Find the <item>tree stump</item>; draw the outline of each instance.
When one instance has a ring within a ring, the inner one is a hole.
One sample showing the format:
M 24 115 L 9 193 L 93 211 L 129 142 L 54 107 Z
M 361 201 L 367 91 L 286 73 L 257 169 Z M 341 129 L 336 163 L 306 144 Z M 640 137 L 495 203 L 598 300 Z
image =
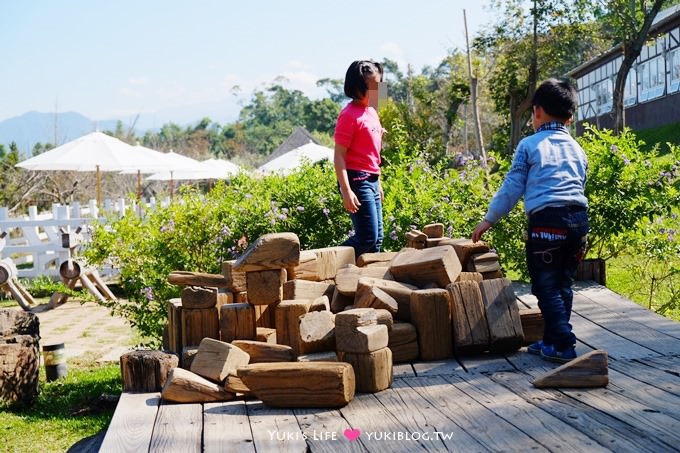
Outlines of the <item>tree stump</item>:
M 128 392 L 157 392 L 162 390 L 165 383 L 171 370 L 179 366 L 179 359 L 176 355 L 156 350 L 138 350 L 123 354 L 120 358 L 121 374 L 123 382 L 123 391 Z
M 7 309 L 1 309 L 0 314 L 0 400 L 14 402 L 29 403 L 33 401 L 38 394 L 40 357 L 39 352 L 39 321 L 37 316 L 33 313 Z

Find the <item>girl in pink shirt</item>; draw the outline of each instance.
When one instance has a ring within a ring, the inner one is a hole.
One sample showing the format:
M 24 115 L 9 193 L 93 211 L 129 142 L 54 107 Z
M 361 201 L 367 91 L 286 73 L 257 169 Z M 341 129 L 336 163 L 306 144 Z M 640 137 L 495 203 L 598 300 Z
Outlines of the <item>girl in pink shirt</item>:
M 353 100 L 341 112 L 338 118 L 334 136 L 335 144 L 334 166 L 344 207 L 350 214 L 354 229 L 354 235 L 350 236 L 342 245 L 353 246 L 356 257 L 364 253 L 379 252 L 383 241 L 382 203 L 384 195 L 380 180 L 380 154 L 383 130 L 376 110 L 379 84 L 382 80 L 383 70 L 380 64 L 372 61 L 360 60 L 352 63 L 345 74 L 344 93 Z

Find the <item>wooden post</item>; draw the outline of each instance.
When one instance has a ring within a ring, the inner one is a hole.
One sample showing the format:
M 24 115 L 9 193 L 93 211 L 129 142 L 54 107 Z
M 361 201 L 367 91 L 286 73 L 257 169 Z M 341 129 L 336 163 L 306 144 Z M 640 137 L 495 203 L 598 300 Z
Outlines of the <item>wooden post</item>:
M 453 356 L 452 332 L 449 296 L 446 289 L 415 290 L 411 296 L 411 319 L 417 330 L 420 355 L 422 360 L 439 360 Z
M 238 304 L 226 304 L 220 307 L 220 337 L 222 341 L 229 343 L 235 340 L 256 340 L 256 329 L 255 310 L 253 306 L 247 303 L 240 303 Z
M 120 361 L 121 373 L 123 384 L 123 391 L 128 392 L 156 392 L 161 390 L 165 384 L 170 371 L 179 365 L 179 359 L 177 355 L 171 354 L 155 350 L 140 350 L 128 352 L 120 356 Z

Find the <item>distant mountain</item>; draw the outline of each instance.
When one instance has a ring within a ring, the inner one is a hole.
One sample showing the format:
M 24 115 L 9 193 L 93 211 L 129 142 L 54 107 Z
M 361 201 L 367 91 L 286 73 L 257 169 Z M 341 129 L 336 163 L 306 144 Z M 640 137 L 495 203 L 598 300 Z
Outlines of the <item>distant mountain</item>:
M 59 145 L 67 142 L 93 131 L 115 130 L 117 120 L 99 121 L 93 121 L 77 112 L 51 113 L 44 113 L 32 111 L 19 116 L 0 121 L 0 143 L 8 147 L 13 140 L 25 156 L 30 156 L 35 143 L 51 143 Z

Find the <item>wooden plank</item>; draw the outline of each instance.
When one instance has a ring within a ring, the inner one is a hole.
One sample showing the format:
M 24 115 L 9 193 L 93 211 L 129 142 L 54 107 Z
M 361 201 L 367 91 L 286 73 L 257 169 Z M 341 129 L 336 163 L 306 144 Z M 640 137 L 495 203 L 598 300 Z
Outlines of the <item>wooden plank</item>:
M 408 378 L 407 382 L 413 387 L 417 386 L 420 394 L 432 407 L 436 408 L 448 417 L 465 432 L 474 433 L 476 440 L 489 450 L 496 451 L 547 451 L 544 447 L 510 423 L 498 417 L 491 411 L 460 390 L 457 386 L 452 385 L 441 376 Z
M 573 427 L 533 405 L 487 377 L 467 375 L 449 376 L 442 377 L 447 381 L 502 419 L 516 427 L 551 451 L 567 450 L 571 452 L 600 452 L 611 451 Z
M 338 410 L 326 409 L 294 409 L 293 411 L 301 430 L 305 437 L 309 451 L 316 453 L 329 453 L 346 452 L 353 453 L 365 451 L 360 442 L 354 441 L 348 441 L 344 434 L 345 430 L 351 429 L 351 427 Z
M 501 372 L 489 376 L 493 381 L 507 388 L 528 402 L 581 432 L 612 451 L 668 451 L 672 447 L 637 426 L 630 425 L 621 421 L 614 415 L 592 407 L 578 400 L 569 397 L 559 391 L 553 390 L 548 391 L 534 388 L 530 383 L 531 377 L 515 373 L 507 373 Z M 603 389 L 587 390 L 587 392 L 599 392 Z
M 205 453 L 220 452 L 255 452 L 252 433 L 244 401 L 231 401 L 222 403 L 205 403 L 203 411 L 203 440 Z
M 626 396 L 631 399 L 646 405 L 674 418 L 680 420 L 680 395 L 661 389 L 653 384 L 652 382 L 640 381 L 616 370 L 609 367 L 609 374 L 610 382 L 607 389 Z M 676 376 L 674 388 L 676 392 L 680 391 L 680 380 Z
M 467 373 L 478 374 L 489 374 L 502 371 L 515 371 L 515 369 L 503 355 L 490 353 L 486 353 L 470 356 L 459 357 L 458 359 Z
M 660 369 L 664 371 L 675 375 L 680 377 L 680 357 L 676 356 L 671 357 L 659 357 L 644 359 L 640 359 L 641 362 Z
M 396 377 L 416 377 L 415 371 L 411 363 L 404 363 L 402 364 L 393 364 L 393 375 L 396 379 Z
M 307 453 L 307 446 L 303 434 L 295 416 L 291 409 L 278 408 L 271 408 L 258 401 L 246 401 L 246 407 L 251 426 L 255 448 L 257 452 L 280 452 L 284 453 L 293 452 Z
M 680 375 L 666 372 L 663 370 L 648 365 L 648 360 L 636 361 L 618 361 L 612 360 L 610 363 L 610 370 L 615 370 L 639 381 L 645 383 L 645 385 L 652 386 L 677 396 L 680 396 Z
M 414 362 L 413 367 L 417 376 L 432 376 L 446 374 L 464 373 L 465 371 L 458 361 L 455 359 L 448 359 L 446 360 L 423 362 Z
M 173 451 L 183 452 L 202 452 L 203 417 L 201 404 L 174 404 L 163 401 L 160 405 L 150 445 L 149 452 L 157 452 L 161 453 Z
M 144 452 L 149 449 L 155 421 L 160 401 L 160 393 L 124 393 L 121 396 L 100 448 L 101 452 L 107 453 L 118 452 Z

